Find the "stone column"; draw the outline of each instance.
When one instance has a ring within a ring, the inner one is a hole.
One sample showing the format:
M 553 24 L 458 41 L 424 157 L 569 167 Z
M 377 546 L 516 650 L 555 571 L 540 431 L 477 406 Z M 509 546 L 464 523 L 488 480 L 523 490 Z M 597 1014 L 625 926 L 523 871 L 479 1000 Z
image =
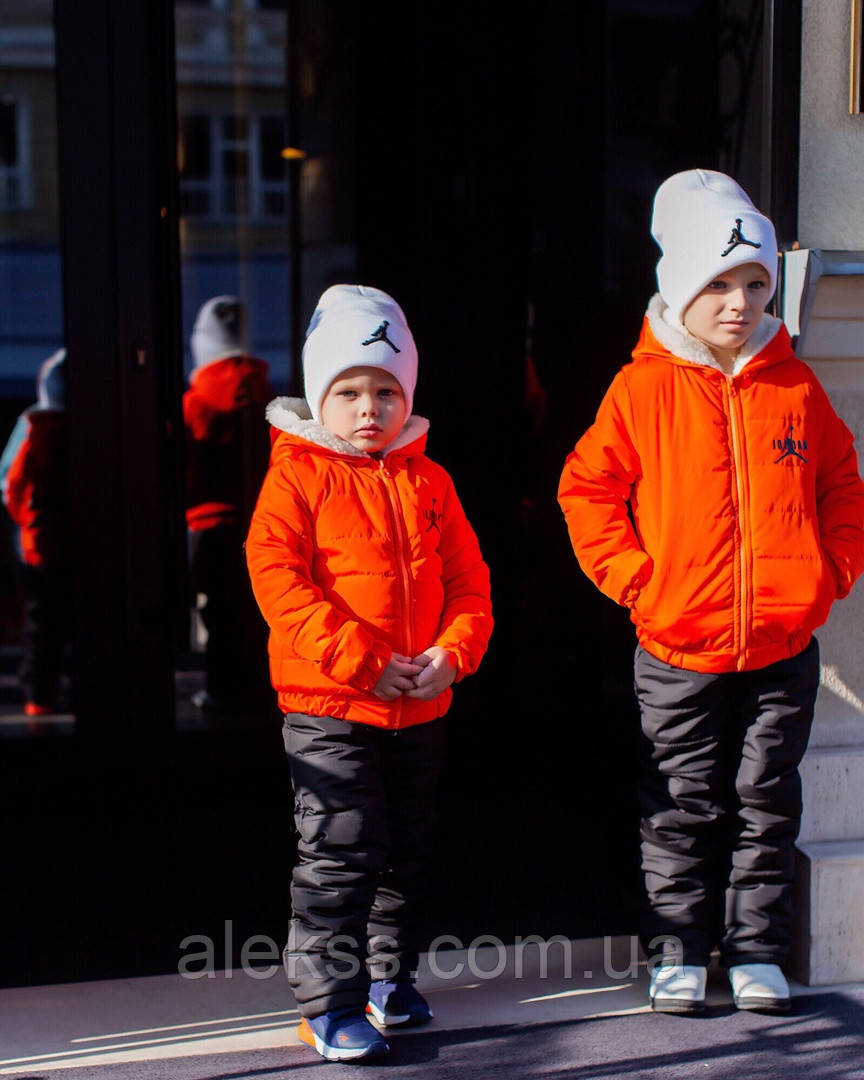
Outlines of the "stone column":
M 861 164 L 864 159 L 864 115 L 850 113 L 849 94 L 851 3 L 847 0 L 802 0 L 802 62 L 798 238 L 802 247 L 822 250 L 824 276 L 817 282 L 813 305 L 796 351 L 812 365 L 839 413 L 854 433 L 861 458 L 864 450 L 864 186 L 861 182 Z M 822 679 L 811 745 L 803 763 L 804 817 L 798 847 L 797 923 L 792 975 L 812 985 L 864 980 L 864 584 L 859 583 L 848 598 L 834 606 L 829 622 L 817 633 L 822 651 Z
M 797 856 L 796 941 L 791 970 L 797 979 L 813 986 L 864 980 L 864 581 L 860 580 L 849 596 L 834 606 L 828 623 L 817 632 L 822 654 L 821 683 L 811 744 L 802 766 L 804 812 Z M 864 449 L 864 252 L 823 252 L 823 277 L 818 281 L 809 320 L 796 350 L 811 365 L 830 396 L 835 408 L 854 434 L 861 461 Z

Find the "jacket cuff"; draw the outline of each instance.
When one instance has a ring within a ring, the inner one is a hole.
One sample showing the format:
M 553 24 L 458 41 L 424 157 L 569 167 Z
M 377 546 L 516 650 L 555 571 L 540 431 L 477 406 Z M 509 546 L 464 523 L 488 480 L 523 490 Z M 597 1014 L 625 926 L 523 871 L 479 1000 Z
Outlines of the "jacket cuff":
M 361 665 L 355 674 L 348 681 L 351 686 L 360 691 L 371 692 L 375 687 L 392 656 L 393 650 L 387 643 L 376 639 L 365 656 Z
M 630 608 L 634 605 L 642 589 L 652 576 L 653 570 L 653 560 L 646 554 L 646 561 L 637 573 L 633 575 L 623 591 L 618 601 L 620 605 Z

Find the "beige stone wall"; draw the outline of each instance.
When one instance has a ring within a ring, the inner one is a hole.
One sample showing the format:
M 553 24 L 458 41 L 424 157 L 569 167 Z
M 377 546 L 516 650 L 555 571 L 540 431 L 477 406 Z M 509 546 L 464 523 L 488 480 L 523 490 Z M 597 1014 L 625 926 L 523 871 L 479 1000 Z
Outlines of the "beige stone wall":
M 803 0 L 799 239 L 802 246 L 843 250 L 864 249 L 864 185 L 861 180 L 864 163 L 864 114 L 850 115 L 848 111 L 851 0 Z
M 835 408 L 852 432 L 859 450 L 860 466 L 864 475 L 864 275 L 829 276 L 819 279 L 808 324 L 798 344 L 797 353 L 810 364 L 831 398 Z M 860 579 L 849 597 L 835 605 L 827 624 L 817 632 L 822 652 L 823 674 L 813 740 L 815 746 L 864 745 L 864 664 L 860 661 L 864 642 L 864 583 Z
M 795 941 L 790 968 L 797 978 L 812 985 L 831 985 L 864 979 L 864 919 L 861 914 L 861 898 L 864 887 L 864 662 L 864 582 L 859 581 L 849 596 L 836 604 L 826 625 L 817 631 L 822 659 L 821 683 L 810 747 L 802 765 L 804 808 L 798 852 Z M 840 415 L 854 435 L 864 472 L 864 274 L 823 276 L 817 284 L 810 318 L 796 350 L 811 365 Z

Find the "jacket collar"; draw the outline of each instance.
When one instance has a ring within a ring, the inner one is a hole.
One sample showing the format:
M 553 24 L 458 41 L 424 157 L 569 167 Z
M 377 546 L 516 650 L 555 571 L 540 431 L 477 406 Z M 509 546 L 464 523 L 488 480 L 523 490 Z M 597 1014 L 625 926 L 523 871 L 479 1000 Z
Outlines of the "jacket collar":
M 657 292 L 649 302 L 645 318 L 656 341 L 676 358 L 723 371 L 722 367 L 707 347 L 690 333 L 674 316 Z M 749 362 L 767 347 L 777 336 L 783 326 L 782 320 L 766 313 L 738 354 L 732 372 L 733 376 L 739 374 Z
M 370 455 L 347 442 L 313 419 L 307 403 L 303 398 L 277 397 L 266 407 L 266 418 L 274 428 L 323 448 L 340 454 L 368 460 Z M 411 448 L 413 452 L 422 452 L 423 444 L 415 448 L 413 444 L 424 441 L 430 426 L 429 420 L 413 414 L 408 419 L 399 434 L 385 449 L 384 456 Z

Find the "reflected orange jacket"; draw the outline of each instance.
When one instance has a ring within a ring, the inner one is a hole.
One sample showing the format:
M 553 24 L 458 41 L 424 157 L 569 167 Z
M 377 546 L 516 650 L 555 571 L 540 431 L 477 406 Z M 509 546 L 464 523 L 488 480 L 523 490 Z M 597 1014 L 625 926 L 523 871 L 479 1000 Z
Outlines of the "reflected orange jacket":
M 30 408 L 22 415 L 26 425 L 26 433 L 10 465 L 4 488 L 4 501 L 10 516 L 20 529 L 19 544 L 22 561 L 31 566 L 60 565 L 66 562 L 69 540 L 68 416 L 64 409 L 44 408 Z
M 380 460 L 353 448 L 319 424 L 296 416 L 293 399 L 277 399 L 266 411 L 278 433 L 246 542 L 247 559 L 255 596 L 270 628 L 269 646 L 271 677 L 282 711 L 330 716 L 387 728 L 401 728 L 431 720 L 446 713 L 452 696 L 450 688 L 429 703 L 402 696 L 390 703 L 371 693 L 393 652 L 413 657 L 434 644 L 454 653 L 458 666 L 457 679 L 475 671 L 486 649 L 492 626 L 489 573 L 448 473 L 424 455 L 428 422 L 414 416 Z
M 272 395 L 266 362 L 252 357 L 240 355 L 216 360 L 194 369 L 190 376 L 190 384 L 183 396 L 183 409 L 186 437 L 186 518 L 189 531 L 200 531 L 240 521 L 245 529 L 255 497 L 267 468 L 269 445 L 264 417 L 264 407 Z
M 706 672 L 756 669 L 796 654 L 807 646 L 813 630 L 824 622 L 834 600 L 847 594 L 864 567 L 864 492 L 851 433 L 835 412 L 812 370 L 794 355 L 789 337 L 779 320 L 765 316 L 748 344 L 752 357 L 730 378 L 715 366 L 708 349 L 666 323 L 658 296 L 650 305 L 632 361 L 616 375 L 592 425 L 568 457 L 560 480 L 559 499 L 581 568 L 604 593 L 630 609 L 640 644 L 654 656 L 675 666 Z

